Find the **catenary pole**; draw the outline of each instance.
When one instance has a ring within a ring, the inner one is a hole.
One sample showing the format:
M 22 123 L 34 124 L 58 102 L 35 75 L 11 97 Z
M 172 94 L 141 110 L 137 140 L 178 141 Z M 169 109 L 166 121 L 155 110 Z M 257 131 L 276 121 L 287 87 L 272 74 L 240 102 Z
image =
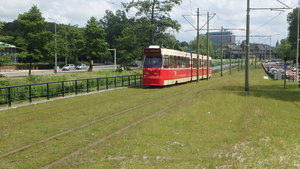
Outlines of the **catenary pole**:
M 199 81 L 199 63 L 200 65 L 199 60 L 199 49 L 200 51 L 199 47 L 200 49 L 199 44 L 199 8 L 197 8 L 197 84 Z
M 247 7 L 246 24 L 246 52 L 245 69 L 245 91 L 248 96 L 249 93 L 249 62 L 250 48 L 249 39 L 250 29 L 249 31 L 250 27 L 250 0 L 247 0 Z

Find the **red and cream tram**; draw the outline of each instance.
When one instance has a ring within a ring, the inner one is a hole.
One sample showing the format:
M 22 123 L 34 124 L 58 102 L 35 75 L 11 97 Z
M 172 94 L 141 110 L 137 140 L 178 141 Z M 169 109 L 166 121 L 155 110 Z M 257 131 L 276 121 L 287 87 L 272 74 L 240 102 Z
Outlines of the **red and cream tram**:
M 169 85 L 186 82 L 190 81 L 197 80 L 197 54 L 190 53 L 176 50 L 173 49 L 161 48 L 158 46 L 150 46 L 144 49 L 144 56 L 143 71 L 142 84 L 152 86 L 162 86 Z M 211 57 L 206 56 L 202 55 L 199 55 L 199 72 L 198 74 L 200 79 L 210 78 L 212 75 L 211 61 Z

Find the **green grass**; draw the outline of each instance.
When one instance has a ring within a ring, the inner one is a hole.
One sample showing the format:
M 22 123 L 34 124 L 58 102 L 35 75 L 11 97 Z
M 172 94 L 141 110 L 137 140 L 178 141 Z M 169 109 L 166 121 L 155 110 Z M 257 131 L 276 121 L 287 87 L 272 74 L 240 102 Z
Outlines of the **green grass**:
M 103 117 L 112 113 L 121 111 L 166 95 L 187 89 L 193 89 L 184 93 L 137 109 L 75 131 L 68 134 L 0 159 L 0 168 L 39 168 L 46 165 L 96 141 L 105 136 L 129 125 L 136 121 L 163 109 L 164 110 L 153 117 L 129 128 L 99 143 L 88 148 L 52 167 L 53 168 L 300 168 L 299 110 L 300 102 L 299 98 L 300 90 L 295 82 L 288 82 L 285 90 L 283 86 L 283 81 L 276 81 L 269 79 L 264 79 L 265 72 L 260 68 L 250 70 L 250 94 L 245 96 L 244 85 L 244 72 L 235 70 L 230 77 L 226 72 L 222 78 L 219 74 L 214 74 L 213 79 L 162 88 L 146 88 L 142 87 L 123 89 L 85 96 L 77 97 L 20 108 L 0 112 L 1 117 L 14 113 L 35 110 L 60 104 L 64 106 L 57 106 L 52 109 L 43 110 L 39 113 L 29 113 L 12 119 L 0 119 L 0 127 L 6 124 L 17 123 L 23 119 L 24 123 L 19 123 L 14 126 L 1 128 L 1 143 L 0 154 L 38 140 Z M 168 109 L 164 109 L 175 103 L 179 103 Z M 190 98 L 185 101 L 181 103 L 182 98 Z M 26 124 L 26 119 L 32 119 Z

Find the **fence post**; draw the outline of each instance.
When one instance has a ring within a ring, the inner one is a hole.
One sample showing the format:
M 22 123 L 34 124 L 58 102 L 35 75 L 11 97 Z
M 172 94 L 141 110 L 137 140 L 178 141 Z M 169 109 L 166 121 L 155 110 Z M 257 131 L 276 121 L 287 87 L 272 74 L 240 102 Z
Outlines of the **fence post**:
M 108 91 L 108 78 L 106 78 L 106 88 Z
M 11 87 L 8 87 L 8 104 L 10 108 L 11 106 Z
M 129 74 L 128 79 L 128 84 L 129 82 L 128 86 L 131 86 L 131 78 Z
M 49 100 L 50 96 L 49 95 L 50 91 L 49 93 L 49 83 L 47 83 L 46 87 L 47 85 L 47 100 Z
M 76 79 L 75 81 L 75 93 L 77 96 L 78 92 L 78 85 L 77 87 L 78 84 Z
M 115 89 L 117 85 L 117 79 L 118 78 L 114 77 L 114 85 Z
M 97 78 L 97 91 L 101 90 L 99 88 L 99 78 Z
M 142 75 L 139 75 L 140 80 L 140 84 L 142 84 Z
M 87 93 L 89 93 L 89 80 L 88 78 L 86 84 L 87 82 Z
M 64 89 L 64 81 L 62 81 L 62 96 L 64 97 L 65 90 Z
M 30 84 L 29 87 L 29 102 L 32 103 L 32 89 Z
M 123 84 L 121 84 L 123 88 L 124 84 L 124 80 L 123 75 L 121 78 L 122 82 L 121 83 Z

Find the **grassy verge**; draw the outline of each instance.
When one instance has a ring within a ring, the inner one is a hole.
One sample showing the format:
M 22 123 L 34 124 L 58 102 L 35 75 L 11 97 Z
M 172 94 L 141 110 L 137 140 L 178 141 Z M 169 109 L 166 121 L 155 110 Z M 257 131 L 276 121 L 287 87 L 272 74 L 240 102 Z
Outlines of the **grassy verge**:
M 230 77 L 226 72 L 223 77 L 216 73 L 209 81 L 204 80 L 197 83 L 191 83 L 162 88 L 131 88 L 57 101 L 0 112 L 1 118 L 17 111 L 26 112 L 53 106 L 53 109 L 42 110 L 37 114 L 25 114 L 17 118 L 12 118 L 9 123 L 17 125 L 14 127 L 1 127 L 1 152 L 11 146 L 25 145 L 33 141 L 50 136 L 57 132 L 63 131 L 96 119 L 114 112 L 118 112 L 168 94 L 187 89 L 196 87 L 196 89 L 186 93 L 139 109 L 129 114 L 123 114 L 119 116 L 83 129 L 79 129 L 75 132 L 1 159 L 0 168 L 39 168 L 65 156 L 121 128 L 130 124 L 146 115 L 159 111 L 185 98 L 190 98 L 169 109 L 166 109 L 154 117 L 127 129 L 120 133 L 86 149 L 56 165 L 52 168 L 300 168 L 299 160 L 300 154 L 299 121 L 300 117 L 299 110 L 300 101 L 298 97 L 300 93 L 296 83 L 288 82 L 285 90 L 282 82 L 264 78 L 265 74 L 261 68 L 250 70 L 250 94 L 245 96 L 244 87 L 244 72 L 235 70 Z M 0 121 L 3 126 L 9 121 L 7 119 Z M 64 104 L 60 107 L 56 105 Z M 28 123 L 28 119 L 33 120 Z M 18 122 L 22 120 L 24 124 Z
M 295 87 L 295 83 L 289 84 L 288 89 L 283 90 L 282 81 L 264 80 L 265 73 L 261 70 L 251 70 L 251 88 L 249 96 L 244 95 L 243 88 L 243 78 L 242 73 L 235 74 L 235 78 L 229 81 L 224 81 L 227 77 L 220 78 L 216 77 L 223 85 L 220 87 L 206 92 L 173 109 L 167 111 L 158 116 L 115 137 L 102 144 L 95 146 L 68 160 L 57 167 L 73 167 L 126 168 L 299 168 L 300 145 L 299 142 L 299 120 L 298 107 L 300 103 L 298 99 L 299 93 L 299 89 Z

